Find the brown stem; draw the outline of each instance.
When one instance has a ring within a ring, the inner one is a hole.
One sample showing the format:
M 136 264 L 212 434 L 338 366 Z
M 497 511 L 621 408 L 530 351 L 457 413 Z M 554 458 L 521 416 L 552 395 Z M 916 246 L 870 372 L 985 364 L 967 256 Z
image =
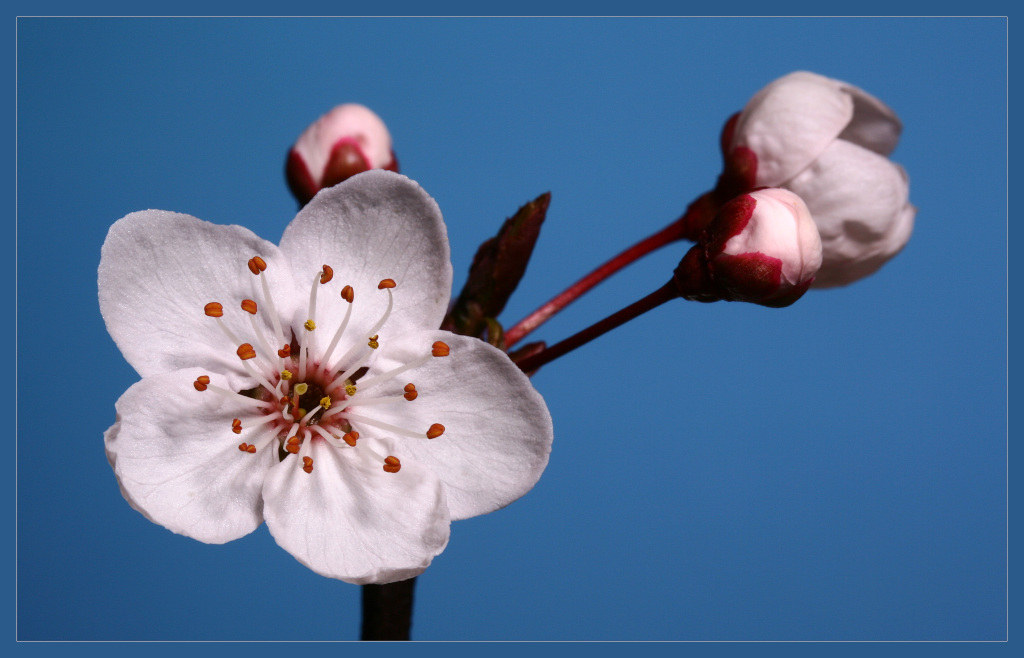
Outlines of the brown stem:
M 652 293 L 570 337 L 535 355 L 523 359 L 516 364 L 522 371 L 529 373 L 636 317 L 680 295 L 673 281 L 669 282 Z
M 407 580 L 381 585 L 371 584 L 362 586 L 362 616 L 361 641 L 409 641 L 413 608 L 413 596 L 416 577 Z

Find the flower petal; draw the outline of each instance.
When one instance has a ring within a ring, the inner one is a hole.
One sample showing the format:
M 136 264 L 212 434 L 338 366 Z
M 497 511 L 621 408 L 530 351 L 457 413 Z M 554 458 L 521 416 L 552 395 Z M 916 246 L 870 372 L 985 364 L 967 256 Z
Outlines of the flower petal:
M 415 340 L 405 341 L 387 356 L 409 363 L 434 341 L 441 340 L 450 346 L 450 356 L 432 359 L 422 366 L 406 373 L 387 390 L 382 386 L 373 395 L 388 393 L 399 394 L 407 381 L 415 384 L 419 395 L 413 401 L 355 409 L 356 413 L 397 426 L 424 432 L 435 422 L 445 426 L 444 435 L 434 439 L 395 438 L 398 458 L 407 455 L 434 472 L 445 485 L 447 502 L 453 521 L 495 511 L 521 497 L 534 486 L 547 464 L 553 439 L 552 421 L 544 400 L 526 377 L 503 352 L 478 339 L 437 331 L 421 333 Z M 360 429 L 370 436 L 388 433 L 371 427 Z
M 844 89 L 845 83 L 812 73 L 800 71 L 792 73 L 774 81 L 759 91 L 748 103 L 737 122 L 732 146 L 747 146 L 758 156 L 756 186 L 777 186 L 803 169 L 839 135 L 854 115 L 854 101 Z
M 383 461 L 373 456 L 362 440 L 356 448 L 337 448 L 316 437 L 308 451 L 313 460 L 312 472 L 306 474 L 298 457 L 289 457 L 273 467 L 267 475 L 263 493 L 267 526 L 277 543 L 303 564 L 319 574 L 357 584 L 394 582 L 419 575 L 445 547 L 449 538 L 450 522 L 441 484 L 431 472 L 404 458 L 397 474 L 383 471 Z
M 282 234 L 281 249 L 289 258 L 299 286 L 307 291 L 316 274 L 325 263 L 334 269 L 334 279 L 329 285 L 330 299 L 318 303 L 317 323 L 335 327 L 341 323 L 346 305 L 338 299 L 338 293 L 347 284 L 355 289 L 355 305 L 351 325 L 353 333 L 360 334 L 380 317 L 386 307 L 387 295 L 378 289 L 379 281 L 390 278 L 397 282 L 393 311 L 381 333 L 383 343 L 389 335 L 439 326 L 446 311 L 451 292 L 452 271 L 446 230 L 436 203 L 417 183 L 401 175 L 376 169 L 359 174 L 331 188 L 323 190 L 302 209 Z
M 892 109 L 875 97 L 857 87 L 843 83 L 843 89 L 850 94 L 854 104 L 853 118 L 840 135 L 839 138 L 853 143 L 884 156 L 888 156 L 895 148 L 902 130 L 902 124 Z
M 173 531 L 207 543 L 221 543 L 245 536 L 262 522 L 261 490 L 264 474 L 276 460 L 276 444 L 252 454 L 239 451 L 241 441 L 256 442 L 261 435 L 259 429 L 245 430 L 245 418 L 254 414 L 246 404 L 236 405 L 211 391 L 197 392 L 192 384 L 204 371 L 189 369 L 146 377 L 128 389 L 116 403 L 117 421 L 104 435 L 107 454 L 126 500 L 149 519 Z M 233 418 L 243 418 L 243 433 L 237 436 L 231 430 Z
M 243 298 L 261 299 L 258 280 L 247 270 L 247 260 L 259 254 L 268 264 L 267 272 L 279 311 L 290 317 L 296 300 L 289 268 L 277 247 L 239 226 L 220 226 L 182 214 L 148 209 L 125 216 L 111 227 L 103 246 L 98 275 L 99 303 L 108 331 L 129 363 L 144 377 L 190 367 L 204 367 L 228 376 L 232 387 L 237 389 L 253 385 L 235 353 L 237 346 L 216 325 L 216 321 L 203 312 L 208 302 L 221 302 L 224 309 L 223 321 L 241 341 L 256 344 L 247 314 L 238 306 Z M 272 335 L 266 313 L 261 313 L 265 335 Z
M 804 199 L 818 227 L 823 247 L 823 262 L 813 287 L 828 287 L 847 284 L 872 273 L 901 250 L 909 238 L 913 223 L 913 212 L 908 213 L 908 182 L 902 169 L 883 156 L 843 140 L 836 140 L 812 165 L 784 185 Z

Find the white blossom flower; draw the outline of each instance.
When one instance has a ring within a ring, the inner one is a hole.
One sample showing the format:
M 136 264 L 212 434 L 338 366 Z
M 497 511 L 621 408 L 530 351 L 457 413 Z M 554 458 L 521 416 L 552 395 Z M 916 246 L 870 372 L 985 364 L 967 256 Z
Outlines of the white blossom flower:
M 807 207 L 798 195 L 784 189 L 767 188 L 741 195 L 726 203 L 704 231 L 696 245 L 687 253 L 674 274 L 676 286 L 682 296 L 697 301 L 743 301 L 774 307 L 788 306 L 802 296 L 813 282 L 822 262 L 822 247 L 814 221 Z
M 264 519 L 275 540 L 302 563 L 321 574 L 355 583 L 387 583 L 420 574 L 448 542 L 450 521 L 488 513 L 522 496 L 535 484 L 547 462 L 552 439 L 551 420 L 542 398 L 504 353 L 479 340 L 437 330 L 448 304 L 452 275 L 446 231 L 437 205 L 417 184 L 398 174 L 371 170 L 317 195 L 286 228 L 279 248 L 239 226 L 218 226 L 186 215 L 152 210 L 129 214 L 113 225 L 104 244 L 99 269 L 99 303 L 111 337 L 142 377 L 116 402 L 117 421 L 105 434 L 107 454 L 126 500 L 147 518 L 171 530 L 208 543 L 222 543 L 252 532 Z
M 293 195 L 304 205 L 320 190 L 335 185 L 358 173 L 373 169 L 398 170 L 398 164 L 392 148 L 392 138 L 383 120 L 366 106 L 351 103 L 337 106 L 322 116 L 303 131 L 289 152 L 286 163 L 286 177 Z
M 896 146 L 902 126 L 894 112 L 877 98 L 845 82 L 802 71 L 781 77 L 760 90 L 749 102 L 725 136 L 726 159 L 740 157 L 745 168 L 755 167 L 754 186 L 782 187 L 794 191 L 804 199 L 817 224 L 823 248 L 823 262 L 814 287 L 842 286 L 873 273 L 900 251 L 910 238 L 916 209 L 908 203 L 909 185 L 904 169 L 887 158 Z

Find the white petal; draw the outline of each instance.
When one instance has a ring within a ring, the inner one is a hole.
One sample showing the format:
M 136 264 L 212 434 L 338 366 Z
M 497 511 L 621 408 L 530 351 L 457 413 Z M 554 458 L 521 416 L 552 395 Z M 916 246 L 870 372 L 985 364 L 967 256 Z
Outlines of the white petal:
M 847 284 L 875 271 L 902 248 L 909 238 L 913 215 L 906 212 L 908 205 L 908 184 L 903 170 L 884 157 L 846 141 L 837 140 L 807 169 L 784 185 L 805 200 L 818 227 L 823 247 L 823 263 L 813 286 L 824 287 Z
M 423 347 L 417 351 L 409 350 L 405 361 L 410 361 L 439 339 L 451 347 L 451 356 L 430 359 L 425 365 L 405 373 L 392 385 L 390 393 L 400 393 L 405 383 L 414 383 L 419 394 L 416 400 L 353 410 L 368 417 L 423 433 L 435 422 L 445 426 L 444 435 L 434 439 L 395 438 L 399 458 L 408 455 L 437 474 L 445 486 L 448 505 L 454 521 L 494 511 L 521 497 L 534 486 L 547 464 L 553 437 L 551 418 L 543 399 L 527 378 L 504 353 L 477 339 L 438 331 L 426 333 L 417 341 L 403 341 L 402 348 L 408 348 L 418 342 Z M 383 433 L 371 427 L 359 429 L 370 436 Z
M 355 305 L 351 325 L 353 334 L 359 335 L 379 318 L 386 307 L 387 294 L 377 289 L 379 281 L 388 278 L 396 281 L 393 312 L 380 334 L 383 343 L 389 337 L 413 330 L 438 327 L 443 319 L 451 293 L 452 271 L 446 230 L 436 203 L 418 184 L 403 176 L 388 171 L 374 170 L 359 174 L 333 187 L 323 190 L 302 209 L 283 234 L 280 248 L 289 258 L 298 283 L 308 292 L 314 277 L 325 263 L 334 269 L 334 279 L 318 293 L 317 325 L 332 329 L 341 324 L 346 304 L 340 300 L 339 292 L 347 284 L 355 289 Z
M 774 81 L 758 92 L 745 107 L 737 123 L 733 146 L 748 146 L 758 157 L 756 186 L 777 186 L 803 169 L 839 135 L 854 115 L 854 99 L 842 88 L 845 83 L 808 72 L 795 72 Z
M 854 104 L 854 112 L 852 120 L 842 132 L 839 137 L 882 155 L 887 156 L 895 149 L 902 129 L 902 124 L 892 109 L 875 97 L 856 87 L 844 83 L 843 89 L 852 96 Z
M 256 345 L 247 314 L 238 306 L 244 298 L 257 299 L 258 279 L 248 271 L 247 260 L 259 254 L 267 263 L 275 304 L 290 318 L 295 301 L 291 274 L 277 247 L 239 226 L 219 226 L 182 214 L 153 210 L 133 213 L 115 222 L 104 241 L 98 275 L 100 309 L 109 332 L 128 362 L 144 377 L 188 367 L 203 367 L 228 375 L 233 387 L 252 386 L 235 353 L 237 347 L 217 326 L 215 319 L 205 316 L 204 305 L 214 301 L 222 303 L 225 312 L 222 319 L 240 340 Z M 264 331 L 270 336 L 270 323 L 264 323 Z
M 276 446 L 251 454 L 240 451 L 237 446 L 244 441 L 253 443 L 261 430 L 255 428 L 238 435 L 231 431 L 232 419 L 253 415 L 247 407 L 235 405 L 210 391 L 198 392 L 192 382 L 205 371 L 189 369 L 147 377 L 129 388 L 116 404 L 117 420 L 105 435 L 106 452 L 126 500 L 149 519 L 175 532 L 209 543 L 221 543 L 245 536 L 262 522 L 261 491 L 264 473 L 276 460 Z
M 433 474 L 405 458 L 398 473 L 388 473 L 383 470 L 383 461 L 370 454 L 363 439 L 356 448 L 335 448 L 318 438 L 313 441 L 309 454 L 313 460 L 313 472 L 303 472 L 301 458 L 292 455 L 273 467 L 267 475 L 263 493 L 267 525 L 278 544 L 306 566 L 319 574 L 357 584 L 394 582 L 419 575 L 447 545 L 450 525 L 442 486 Z

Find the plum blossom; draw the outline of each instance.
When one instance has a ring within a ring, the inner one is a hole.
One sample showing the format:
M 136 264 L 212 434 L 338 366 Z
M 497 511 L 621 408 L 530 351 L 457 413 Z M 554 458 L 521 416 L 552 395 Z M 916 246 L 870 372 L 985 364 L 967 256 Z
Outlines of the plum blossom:
M 307 203 L 319 190 L 335 185 L 358 173 L 373 169 L 383 169 L 398 172 L 398 163 L 393 151 L 391 135 L 383 121 L 370 109 L 358 104 L 342 104 L 334 108 L 305 129 L 289 152 L 286 162 L 286 177 L 292 193 L 301 204 Z
M 707 302 L 721 300 L 750 302 L 772 307 L 788 306 L 800 298 L 813 282 L 822 262 L 822 247 L 815 224 L 807 207 L 799 196 L 785 189 L 766 188 L 742 195 L 725 204 L 681 262 L 673 277 L 680 295 L 692 300 Z
M 910 238 L 916 209 L 908 202 L 909 184 L 905 170 L 887 158 L 895 150 L 902 126 L 894 112 L 877 98 L 845 82 L 803 71 L 780 77 L 758 92 L 734 121 L 730 121 L 722 138 L 728 170 L 741 171 L 752 187 L 783 187 L 799 194 L 806 203 L 817 224 L 823 248 L 823 264 L 814 284 L 816 288 L 844 285 L 871 274 L 899 252 Z
M 277 543 L 316 573 L 354 583 L 386 583 L 419 575 L 448 543 L 450 521 L 491 512 L 521 497 L 535 484 L 546 465 L 552 441 L 552 423 L 543 399 L 504 353 L 479 340 L 438 330 L 449 300 L 452 273 L 446 231 L 437 205 L 415 182 L 392 172 L 370 171 L 319 193 L 287 227 L 278 247 L 242 227 L 216 225 L 182 214 L 153 210 L 132 213 L 113 224 L 103 246 L 99 272 L 99 304 L 109 332 L 127 360 L 143 377 L 116 402 L 117 420 L 105 435 L 106 451 L 126 501 L 153 522 L 206 543 L 223 543 L 248 534 L 264 521 Z

